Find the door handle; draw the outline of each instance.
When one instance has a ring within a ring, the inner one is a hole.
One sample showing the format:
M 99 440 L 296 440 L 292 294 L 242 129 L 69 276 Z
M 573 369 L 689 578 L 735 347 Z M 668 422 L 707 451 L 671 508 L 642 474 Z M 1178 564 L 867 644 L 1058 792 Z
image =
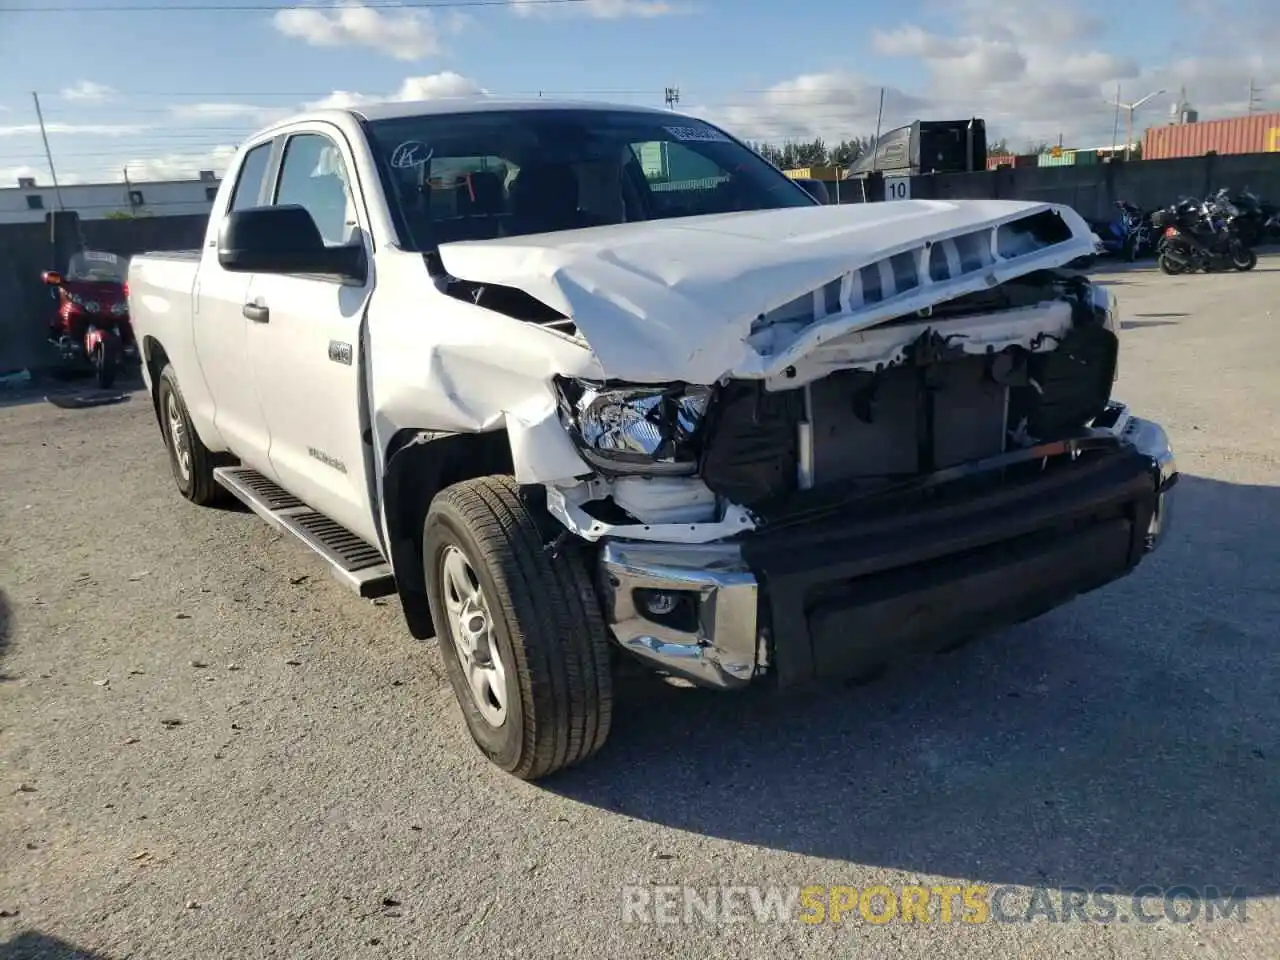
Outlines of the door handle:
M 269 323 L 269 309 L 266 305 L 254 303 L 245 303 L 242 308 L 242 312 L 245 317 L 250 320 L 257 323 Z

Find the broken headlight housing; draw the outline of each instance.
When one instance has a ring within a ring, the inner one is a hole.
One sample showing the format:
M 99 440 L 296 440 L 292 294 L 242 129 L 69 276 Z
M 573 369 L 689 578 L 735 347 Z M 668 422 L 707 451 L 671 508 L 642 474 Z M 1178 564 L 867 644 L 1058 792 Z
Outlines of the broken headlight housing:
M 693 474 L 697 468 L 700 436 L 712 388 L 684 384 L 638 385 L 556 378 L 560 418 L 585 461 L 605 475 L 639 474 L 673 476 Z

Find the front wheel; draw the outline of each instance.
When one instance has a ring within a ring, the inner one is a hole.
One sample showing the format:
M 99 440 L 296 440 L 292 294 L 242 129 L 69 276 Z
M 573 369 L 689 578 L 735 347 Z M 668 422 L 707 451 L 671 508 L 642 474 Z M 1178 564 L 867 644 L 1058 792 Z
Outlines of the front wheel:
M 1233 267 L 1239 271 L 1248 271 L 1253 269 L 1257 263 L 1257 256 L 1255 251 L 1242 245 L 1238 244 L 1232 250 L 1231 260 Z
M 534 780 L 589 758 L 604 744 L 612 721 L 612 680 L 607 630 L 582 553 L 573 543 L 552 556 L 533 506 L 510 477 L 488 476 L 452 485 L 433 498 L 424 524 L 423 557 L 430 608 L 449 678 L 473 740 L 494 764 L 521 779 Z

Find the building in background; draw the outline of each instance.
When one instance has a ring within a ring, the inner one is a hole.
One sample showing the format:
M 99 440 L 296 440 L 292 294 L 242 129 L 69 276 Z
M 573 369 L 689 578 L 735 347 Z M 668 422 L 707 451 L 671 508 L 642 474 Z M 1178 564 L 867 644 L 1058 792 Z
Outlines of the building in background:
M 63 208 L 76 211 L 82 220 L 151 216 L 206 214 L 211 210 L 220 182 L 212 171 L 201 171 L 200 178 L 187 180 L 128 182 L 62 185 L 58 191 L 50 184 L 39 184 L 32 178 L 21 178 L 14 184 L 0 184 L 0 223 L 43 222 L 47 212 L 59 210 L 59 193 Z

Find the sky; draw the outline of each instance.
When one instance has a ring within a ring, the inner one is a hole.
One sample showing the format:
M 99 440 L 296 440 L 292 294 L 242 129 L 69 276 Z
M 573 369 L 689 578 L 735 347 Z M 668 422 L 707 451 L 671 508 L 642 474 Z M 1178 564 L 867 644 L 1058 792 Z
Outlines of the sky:
M 38 92 L 58 175 L 65 182 L 119 181 L 126 166 L 133 181 L 193 176 L 201 169 L 223 170 L 239 141 L 265 124 L 313 105 L 452 96 L 552 97 L 663 105 L 665 87 L 679 88 L 679 110 L 719 123 L 743 138 L 777 142 L 821 136 L 830 141 L 875 134 L 880 90 L 884 89 L 883 130 L 917 119 L 986 118 L 990 138 L 1007 138 L 1015 150 L 1037 141 L 1096 147 L 1113 141 L 1117 84 L 1125 103 L 1164 89 L 1136 113 L 1135 130 L 1164 121 L 1182 86 L 1203 120 L 1246 113 L 1253 83 L 1256 109 L 1280 110 L 1280 20 L 1273 0 L 827 0 L 544 0 L 323 0 L 295 5 L 268 0 L 0 0 L 0 186 L 13 186 L 20 175 L 50 182 L 31 92 Z

